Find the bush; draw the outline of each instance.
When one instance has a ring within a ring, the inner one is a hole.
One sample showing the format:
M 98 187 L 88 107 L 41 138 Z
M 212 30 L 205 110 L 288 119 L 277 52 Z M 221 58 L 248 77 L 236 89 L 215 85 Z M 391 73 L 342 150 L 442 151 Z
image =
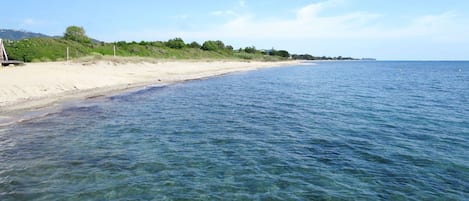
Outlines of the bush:
M 74 41 L 81 43 L 85 43 L 88 44 L 92 43 L 91 39 L 87 36 L 83 27 L 74 26 L 71 26 L 67 27 L 66 31 L 64 34 L 64 39 Z
M 195 42 L 190 43 L 188 46 L 191 48 L 200 49 L 202 46 L 198 43 L 194 41 Z
M 181 49 L 185 47 L 186 46 L 184 42 L 181 38 L 173 38 L 175 39 L 171 39 L 166 42 L 165 45 L 170 48 L 177 49 Z
M 150 44 L 148 43 L 150 42 L 143 41 L 139 42 L 139 45 L 144 46 L 146 46 Z
M 205 41 L 202 46 L 201 49 L 208 51 L 214 51 L 221 50 L 225 49 L 225 46 L 223 42 L 219 40 L 215 41 L 208 40 L 210 41 Z
M 288 51 L 284 50 L 271 50 L 271 52 L 269 54 L 273 56 L 279 56 L 285 58 L 291 57 L 290 56 L 290 55 Z
M 216 51 L 218 48 L 215 42 L 213 41 L 205 41 L 202 46 L 201 48 L 202 50 L 211 51 Z
M 119 41 L 115 44 L 119 47 L 122 47 L 127 45 L 127 42 L 125 41 Z
M 253 45 L 252 47 L 247 47 L 243 50 L 247 53 L 252 53 L 250 54 L 256 53 L 257 50 L 256 49 Z
M 277 52 L 277 56 L 284 57 L 284 58 L 288 58 L 290 55 L 288 51 L 284 50 L 280 50 Z

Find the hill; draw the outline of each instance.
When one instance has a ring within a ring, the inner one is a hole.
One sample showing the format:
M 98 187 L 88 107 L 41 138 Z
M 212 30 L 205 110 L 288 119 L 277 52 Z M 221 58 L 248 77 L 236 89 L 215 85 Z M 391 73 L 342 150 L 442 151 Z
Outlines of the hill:
M 19 30 L 5 29 L 0 29 L 0 38 L 6 40 L 20 40 L 30 38 L 48 38 L 52 36 L 49 36 L 44 34 L 31 32 Z

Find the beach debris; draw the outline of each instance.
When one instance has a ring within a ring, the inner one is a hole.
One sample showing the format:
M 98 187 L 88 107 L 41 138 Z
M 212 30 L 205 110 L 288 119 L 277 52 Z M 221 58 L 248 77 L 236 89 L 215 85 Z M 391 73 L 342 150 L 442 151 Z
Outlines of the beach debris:
M 6 50 L 4 47 L 3 41 L 4 40 L 0 39 L 0 61 L 2 66 L 7 66 L 11 64 L 16 65 L 22 65 L 25 63 L 21 61 L 9 60 L 8 57 Z
M 5 49 L 3 44 L 3 40 L 1 39 L 0 39 L 0 49 L 1 55 L 0 57 L 2 62 L 4 61 L 8 61 L 8 57 Z

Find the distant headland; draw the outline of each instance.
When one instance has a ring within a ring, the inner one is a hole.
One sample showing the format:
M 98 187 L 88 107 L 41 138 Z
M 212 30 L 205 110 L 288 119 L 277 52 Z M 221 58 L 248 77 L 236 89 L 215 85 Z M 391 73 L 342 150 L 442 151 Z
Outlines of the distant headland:
M 371 58 L 359 58 L 345 57 L 339 56 L 335 57 L 321 56 L 313 56 L 309 54 L 293 54 L 292 57 L 292 59 L 297 60 L 371 60 L 373 61 L 377 59 Z

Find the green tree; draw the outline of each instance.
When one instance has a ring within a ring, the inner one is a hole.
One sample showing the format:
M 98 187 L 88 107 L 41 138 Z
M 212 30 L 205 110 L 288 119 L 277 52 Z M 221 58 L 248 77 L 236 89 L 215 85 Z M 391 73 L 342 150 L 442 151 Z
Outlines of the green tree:
M 174 49 L 181 49 L 185 47 L 186 45 L 182 39 L 180 38 L 176 38 L 168 40 L 165 44 L 166 46 Z
M 149 42 L 146 41 L 142 41 L 138 43 L 140 44 L 138 45 L 145 46 L 149 45 Z
M 243 50 L 247 53 L 253 53 L 251 54 L 256 53 L 257 50 L 256 49 L 253 45 L 252 47 L 247 47 Z
M 201 49 L 209 51 L 217 51 L 224 50 L 226 48 L 224 43 L 223 42 L 219 40 L 215 41 L 209 40 L 210 41 L 205 41 L 202 46 Z
M 280 50 L 278 51 L 277 52 L 277 56 L 283 57 L 286 58 L 290 57 L 290 55 L 288 51 L 284 50 Z
M 191 48 L 200 49 L 201 47 L 202 46 L 198 43 L 194 41 L 195 42 L 193 42 L 187 45 Z
M 216 41 L 215 42 L 215 43 L 217 47 L 217 48 L 221 50 L 221 49 L 225 49 L 225 45 L 222 41 L 218 40 Z
M 85 31 L 83 27 L 74 26 L 71 26 L 67 27 L 66 31 L 64 34 L 64 39 L 69 40 L 75 41 L 81 43 L 86 43 L 88 44 L 92 42 L 90 38 L 87 36 Z
M 201 49 L 208 51 L 216 51 L 218 48 L 216 43 L 214 42 L 216 41 L 205 41 L 202 46 Z
M 291 57 L 290 56 L 290 55 L 288 51 L 284 50 L 276 50 L 272 49 L 269 54 L 270 55 L 275 56 L 279 56 L 285 58 Z

